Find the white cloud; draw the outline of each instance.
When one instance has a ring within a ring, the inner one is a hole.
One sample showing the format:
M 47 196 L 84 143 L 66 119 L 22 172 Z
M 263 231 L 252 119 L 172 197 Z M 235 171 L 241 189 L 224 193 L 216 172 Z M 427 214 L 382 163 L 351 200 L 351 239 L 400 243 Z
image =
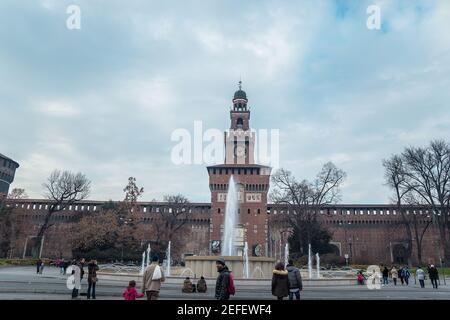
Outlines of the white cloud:
M 50 101 L 46 102 L 43 102 L 39 104 L 36 108 L 36 112 L 37 111 L 45 115 L 53 117 L 71 117 L 76 116 L 80 114 L 80 110 L 75 107 L 72 105 L 66 102 L 60 101 Z

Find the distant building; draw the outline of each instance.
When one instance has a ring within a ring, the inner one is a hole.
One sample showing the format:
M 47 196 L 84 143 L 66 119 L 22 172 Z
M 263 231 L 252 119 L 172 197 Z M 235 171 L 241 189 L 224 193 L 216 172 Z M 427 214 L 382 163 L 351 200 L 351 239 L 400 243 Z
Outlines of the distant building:
M 19 165 L 17 162 L 7 157 L 0 153 L 0 194 L 2 194 L 7 195 L 9 191 L 9 187 L 10 185 L 14 180 L 15 172 Z

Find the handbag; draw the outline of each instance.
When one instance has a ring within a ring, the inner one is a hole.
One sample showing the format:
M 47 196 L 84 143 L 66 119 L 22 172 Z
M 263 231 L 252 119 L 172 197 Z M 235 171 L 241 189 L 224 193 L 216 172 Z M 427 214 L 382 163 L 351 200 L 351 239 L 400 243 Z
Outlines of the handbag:
M 156 266 L 153 273 L 152 277 L 152 281 L 159 280 L 162 278 L 161 268 L 158 266 Z

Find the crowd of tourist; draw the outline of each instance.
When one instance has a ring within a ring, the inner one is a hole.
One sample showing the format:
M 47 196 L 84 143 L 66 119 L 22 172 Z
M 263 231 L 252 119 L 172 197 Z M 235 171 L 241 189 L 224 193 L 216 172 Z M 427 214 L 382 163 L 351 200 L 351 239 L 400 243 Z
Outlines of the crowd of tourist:
M 291 259 L 286 266 L 280 262 L 276 264 L 272 274 L 271 291 L 273 296 L 280 300 L 286 298 L 300 300 L 300 293 L 303 288 L 301 272 L 294 264 Z M 69 267 L 74 284 L 72 291 L 72 299 L 78 299 L 80 286 L 87 270 L 87 299 L 96 299 L 96 285 L 98 281 L 97 274 L 99 267 L 96 260 L 91 260 L 87 265 L 85 259 L 67 261 L 63 259 L 58 259 L 53 263 L 59 270 L 61 275 L 65 275 Z M 146 267 L 142 277 L 141 292 L 136 291 L 136 281 L 130 281 L 122 295 L 125 300 L 134 300 L 145 297 L 149 300 L 158 300 L 161 285 L 165 280 L 164 269 L 159 265 L 159 256 L 153 255 L 151 264 Z M 218 300 L 228 300 L 235 292 L 233 272 L 228 268 L 223 258 L 217 258 L 216 265 L 218 275 L 215 286 L 214 297 Z M 396 285 L 406 286 L 410 285 L 411 272 L 407 266 L 393 266 L 389 268 L 381 264 L 379 275 L 381 286 Z M 439 272 L 435 265 L 431 264 L 425 270 L 420 266 L 413 272 L 414 282 L 418 281 L 421 288 L 425 288 L 428 278 L 433 288 L 438 290 L 439 280 Z M 208 289 L 206 280 L 202 275 L 195 285 L 189 276 L 185 278 L 182 287 L 182 293 L 206 293 Z M 357 274 L 357 284 L 364 285 L 369 280 L 361 269 Z M 36 263 L 36 274 L 43 274 L 45 262 L 40 258 Z

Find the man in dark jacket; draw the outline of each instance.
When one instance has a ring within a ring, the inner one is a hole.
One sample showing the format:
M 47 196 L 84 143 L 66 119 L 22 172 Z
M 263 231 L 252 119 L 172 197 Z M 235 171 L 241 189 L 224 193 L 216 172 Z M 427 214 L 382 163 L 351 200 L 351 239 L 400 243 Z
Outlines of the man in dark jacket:
M 297 300 L 300 300 L 300 292 L 302 289 L 302 280 L 300 270 L 293 265 L 293 261 L 289 259 L 288 264 L 286 269 L 288 272 L 288 277 L 290 286 L 289 295 L 289 300 L 293 300 L 294 293 Z
M 430 280 L 431 280 L 432 285 L 434 289 L 438 289 L 438 278 L 439 280 L 438 272 L 437 268 L 433 265 L 431 265 L 428 270 Z
M 229 284 L 230 272 L 228 268 L 225 263 L 225 261 L 223 258 L 219 258 L 216 262 L 217 271 L 219 272 L 219 276 L 217 277 L 215 291 L 215 298 L 218 300 L 229 300 L 230 296 L 228 289 Z

